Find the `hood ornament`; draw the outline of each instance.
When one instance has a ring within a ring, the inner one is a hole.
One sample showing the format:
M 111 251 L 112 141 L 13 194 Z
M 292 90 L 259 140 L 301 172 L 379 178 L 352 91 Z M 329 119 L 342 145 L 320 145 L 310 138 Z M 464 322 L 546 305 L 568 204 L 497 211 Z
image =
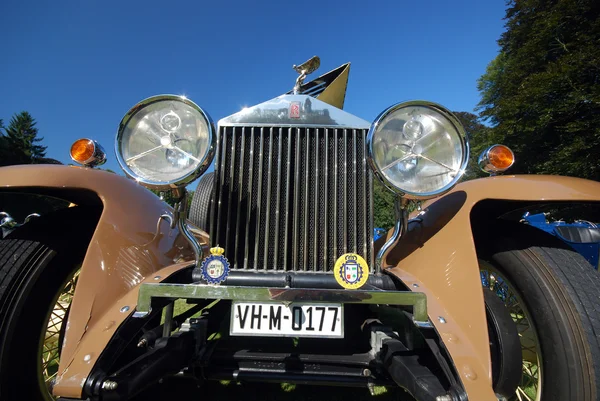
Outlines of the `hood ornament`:
M 307 61 L 299 65 L 293 65 L 293 69 L 300 74 L 296 81 L 293 92 L 295 94 L 300 94 L 300 88 L 303 83 L 306 76 L 310 74 L 318 69 L 320 65 L 320 59 L 318 56 L 314 56 Z

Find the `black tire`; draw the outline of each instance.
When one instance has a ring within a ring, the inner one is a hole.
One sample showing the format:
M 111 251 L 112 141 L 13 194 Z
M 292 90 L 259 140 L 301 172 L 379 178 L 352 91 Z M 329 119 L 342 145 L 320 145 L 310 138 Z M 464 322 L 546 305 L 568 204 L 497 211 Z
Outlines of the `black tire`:
M 207 232 L 209 231 L 210 221 L 211 200 L 212 198 L 214 186 L 214 173 L 212 172 L 206 174 L 201 178 L 195 191 L 193 197 L 191 204 L 188 218 L 194 225 Z
M 579 253 L 573 251 L 557 240 L 535 232 L 526 231 L 498 241 L 487 248 L 487 262 L 513 285 L 517 297 L 524 303 L 537 335 L 538 348 L 541 355 L 541 400 L 546 401 L 557 400 L 600 401 L 600 276 Z
M 48 391 L 40 380 L 40 349 L 42 338 L 45 334 L 51 311 L 56 303 L 56 298 L 79 267 L 87 249 L 87 244 L 94 230 L 94 226 L 83 224 L 84 219 L 98 217 L 100 210 L 78 207 L 58 212 L 31 222 L 10 234 L 8 238 L 0 240 L 0 400 L 4 401 L 29 400 L 33 401 L 48 400 Z M 61 227 L 65 231 L 57 231 L 57 227 Z M 63 233 L 74 233 L 72 237 Z

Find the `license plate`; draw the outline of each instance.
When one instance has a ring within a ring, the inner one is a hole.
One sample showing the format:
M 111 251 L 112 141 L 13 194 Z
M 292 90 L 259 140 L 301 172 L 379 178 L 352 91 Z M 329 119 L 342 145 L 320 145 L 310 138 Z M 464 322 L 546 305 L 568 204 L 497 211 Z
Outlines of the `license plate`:
M 343 338 L 343 306 L 339 304 L 325 304 L 293 303 L 289 305 L 277 303 L 236 302 L 232 302 L 230 334 L 238 336 L 269 336 L 302 337 Z

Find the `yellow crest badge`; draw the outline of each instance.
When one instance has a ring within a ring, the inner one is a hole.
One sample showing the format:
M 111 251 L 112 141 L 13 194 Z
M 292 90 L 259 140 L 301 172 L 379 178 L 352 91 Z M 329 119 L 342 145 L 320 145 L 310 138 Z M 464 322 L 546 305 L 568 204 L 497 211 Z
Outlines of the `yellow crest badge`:
M 360 255 L 352 253 L 348 253 L 339 257 L 336 262 L 334 268 L 334 275 L 337 282 L 345 289 L 357 289 L 363 286 L 367 282 L 369 275 L 369 267 L 367 263 Z

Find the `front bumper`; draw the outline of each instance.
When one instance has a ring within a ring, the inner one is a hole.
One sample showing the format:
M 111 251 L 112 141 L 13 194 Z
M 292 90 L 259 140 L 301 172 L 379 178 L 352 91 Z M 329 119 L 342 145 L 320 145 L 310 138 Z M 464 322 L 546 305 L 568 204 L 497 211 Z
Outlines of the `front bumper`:
M 224 286 L 197 284 L 181 284 L 145 283 L 140 286 L 136 311 L 132 317 L 142 318 L 150 314 L 153 299 L 164 298 L 173 300 L 178 299 L 200 299 L 269 302 L 281 302 L 289 304 L 297 302 L 359 304 L 377 304 L 407 306 L 413 306 L 413 321 L 418 327 L 425 328 L 433 327 L 428 319 L 426 295 L 418 292 L 406 291 L 323 289 L 279 288 L 257 287 Z

